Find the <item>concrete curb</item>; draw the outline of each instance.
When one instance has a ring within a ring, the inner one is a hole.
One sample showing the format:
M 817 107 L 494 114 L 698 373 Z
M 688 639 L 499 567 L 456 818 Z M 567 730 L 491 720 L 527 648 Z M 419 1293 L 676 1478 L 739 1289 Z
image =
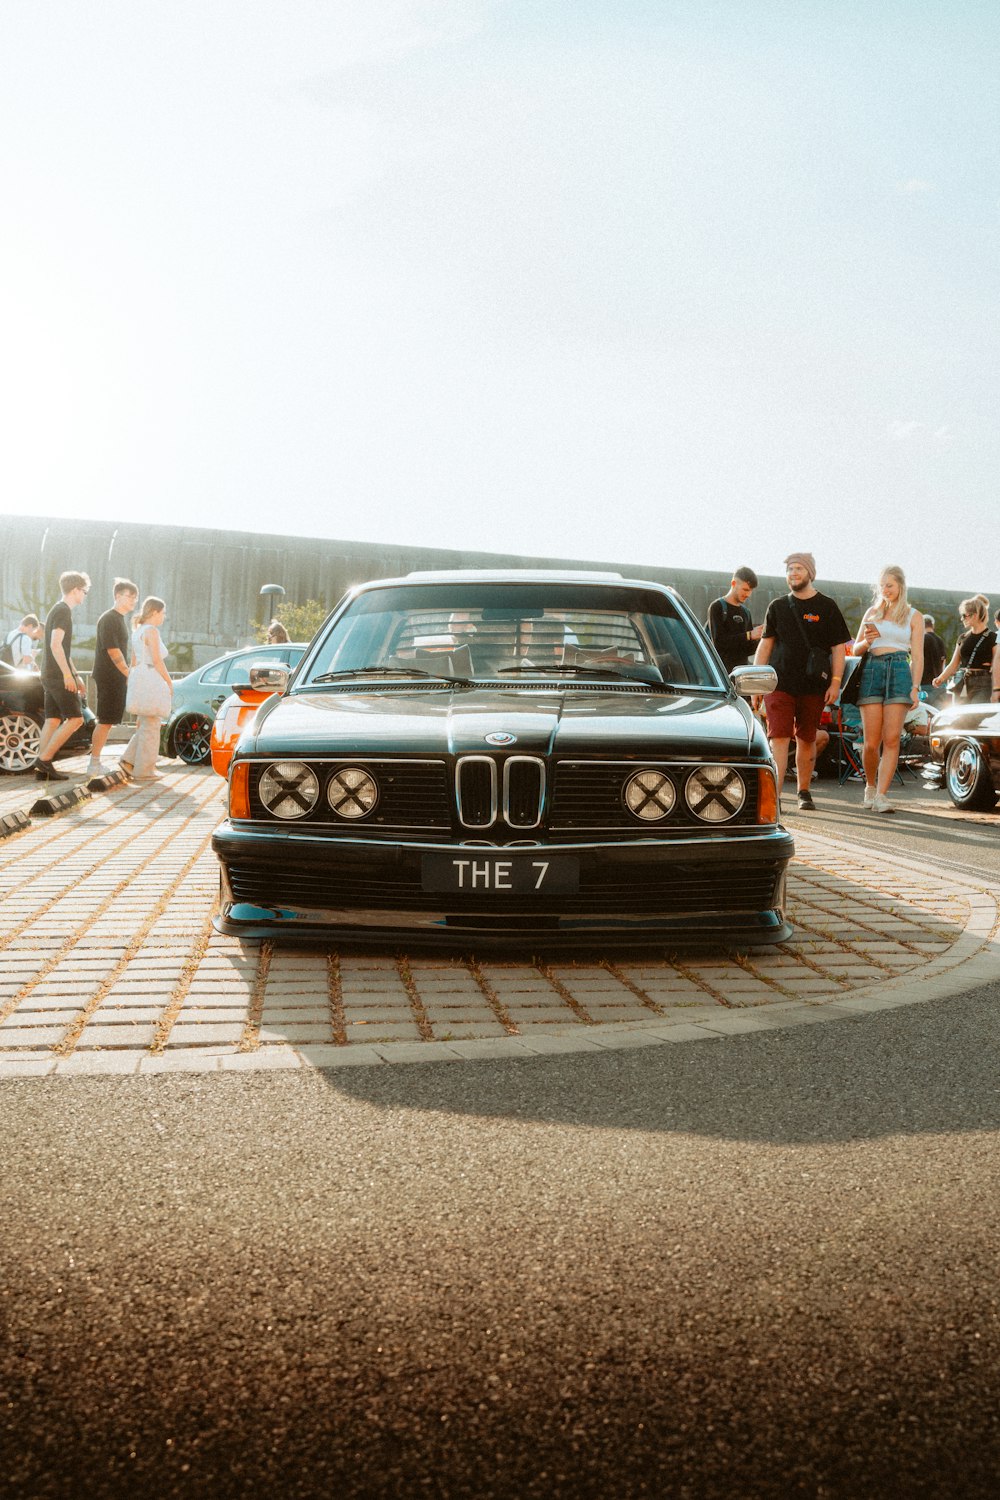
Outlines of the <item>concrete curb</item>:
M 23 810 L 16 810 L 0 816 L 0 839 L 4 838 L 23 831 L 30 826 L 30 818 L 27 812 Z

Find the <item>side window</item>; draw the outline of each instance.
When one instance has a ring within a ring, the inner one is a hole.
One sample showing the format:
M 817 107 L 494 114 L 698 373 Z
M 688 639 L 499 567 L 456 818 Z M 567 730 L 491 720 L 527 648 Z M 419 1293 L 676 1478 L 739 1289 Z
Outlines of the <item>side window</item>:
M 220 683 L 226 680 L 225 674 L 227 668 L 230 664 L 229 659 L 223 659 L 225 660 L 215 663 L 204 671 L 199 679 L 201 683 L 207 684 Z
M 281 647 L 265 647 L 257 651 L 243 653 L 234 657 L 226 663 L 226 672 L 223 681 L 227 683 L 235 681 L 240 681 L 244 682 L 248 679 L 250 667 L 258 662 L 273 661 L 281 661 L 285 658 Z

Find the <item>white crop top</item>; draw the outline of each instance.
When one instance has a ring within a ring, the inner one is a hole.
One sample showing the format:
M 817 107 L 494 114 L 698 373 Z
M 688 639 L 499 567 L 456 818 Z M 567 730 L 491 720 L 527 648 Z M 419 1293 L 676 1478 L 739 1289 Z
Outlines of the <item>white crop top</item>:
M 916 610 L 911 609 L 905 624 L 899 624 L 889 620 L 877 618 L 870 613 L 866 615 L 864 623 L 873 623 L 878 627 L 879 635 L 872 643 L 868 650 L 876 652 L 901 651 L 910 652 L 910 629 Z

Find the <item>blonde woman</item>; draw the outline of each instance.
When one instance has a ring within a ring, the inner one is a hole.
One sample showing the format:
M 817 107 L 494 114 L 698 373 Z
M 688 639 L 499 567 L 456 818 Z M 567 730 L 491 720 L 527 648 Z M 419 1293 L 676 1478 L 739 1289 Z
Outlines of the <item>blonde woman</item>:
M 156 767 L 161 724 L 170 712 L 173 686 L 165 664 L 166 653 L 159 633 L 165 618 L 165 602 L 151 595 L 144 600 L 132 633 L 132 650 L 126 706 L 137 717 L 137 727 L 121 759 L 122 768 L 137 781 L 151 781 L 157 779 Z
M 857 702 L 861 714 L 864 732 L 863 762 L 865 777 L 864 807 L 878 813 L 890 813 L 895 811 L 887 795 L 897 768 L 900 739 L 905 717 L 919 703 L 919 690 L 923 669 L 924 627 L 923 615 L 908 604 L 905 575 L 896 565 L 883 569 L 873 594 L 873 603 L 864 616 L 854 646 L 854 654 L 863 658 Z
M 957 703 L 967 701 L 989 701 L 991 694 L 991 673 L 997 641 L 997 632 L 989 628 L 989 599 L 982 594 L 962 601 L 959 610 L 960 618 L 965 628 L 959 638 L 952 658 L 933 681 L 933 686 L 938 687 L 958 672 L 962 673 L 961 681 L 953 691 L 953 701 Z

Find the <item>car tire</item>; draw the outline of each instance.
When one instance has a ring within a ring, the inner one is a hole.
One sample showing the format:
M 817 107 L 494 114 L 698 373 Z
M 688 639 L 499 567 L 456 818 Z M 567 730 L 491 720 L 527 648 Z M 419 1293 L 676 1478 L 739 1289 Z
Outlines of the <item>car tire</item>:
M 199 765 L 208 761 L 210 756 L 210 739 L 213 721 L 203 713 L 193 711 L 182 714 L 178 719 L 171 733 L 171 753 L 189 765 Z
M 32 714 L 12 711 L 0 716 L 0 774 L 18 774 L 31 770 L 36 764 L 43 720 Z
M 944 783 L 949 796 L 956 807 L 971 810 L 992 810 L 996 802 L 996 792 L 989 763 L 980 746 L 973 740 L 966 739 L 957 741 L 948 748 L 944 771 Z

